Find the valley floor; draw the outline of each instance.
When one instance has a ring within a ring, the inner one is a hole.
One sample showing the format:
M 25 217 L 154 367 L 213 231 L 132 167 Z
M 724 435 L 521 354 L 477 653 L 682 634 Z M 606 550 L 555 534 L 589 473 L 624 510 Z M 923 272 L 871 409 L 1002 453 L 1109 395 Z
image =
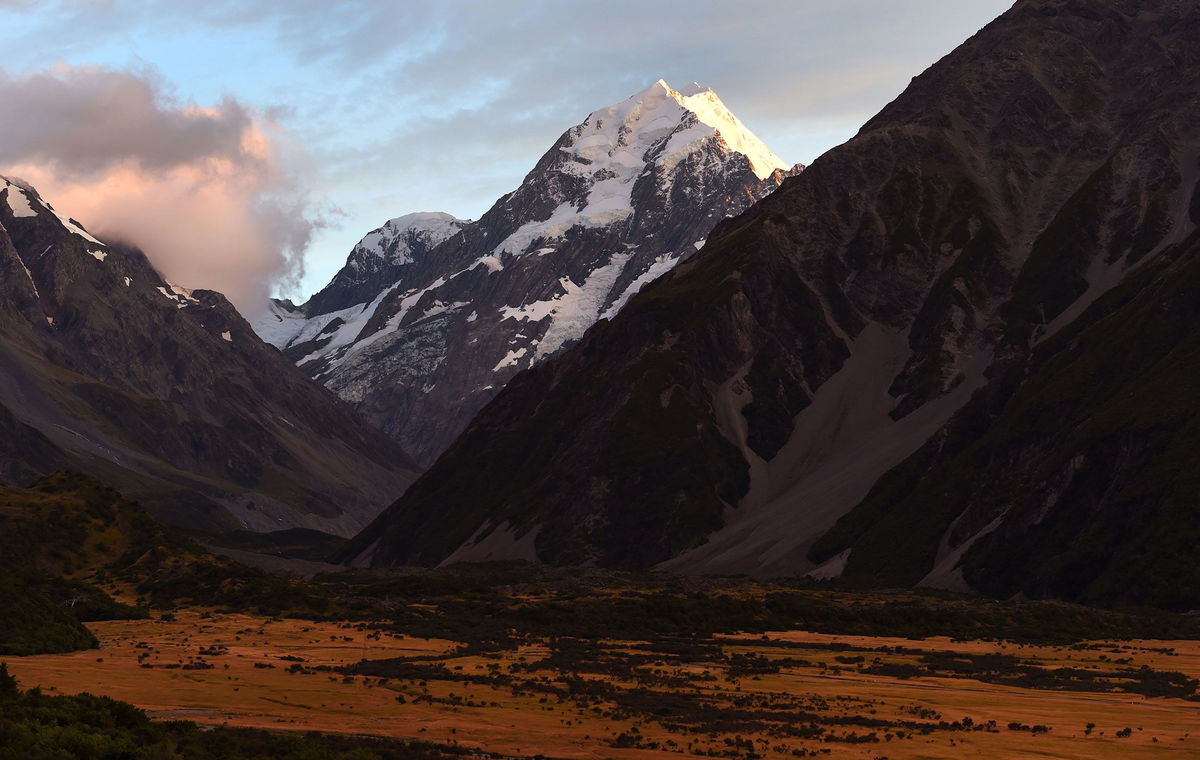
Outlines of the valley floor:
M 818 634 L 799 631 L 635 642 L 560 637 L 528 641 L 503 651 L 402 635 L 361 624 L 314 622 L 184 609 L 160 619 L 90 623 L 102 647 L 77 653 L 6 658 L 10 669 L 25 688 L 41 684 L 47 693 L 91 692 L 130 702 L 158 718 L 273 729 L 306 730 L 412 738 L 517 756 L 646 758 L 664 756 L 887 758 L 1119 758 L 1200 756 L 1200 708 L 1194 679 L 1200 678 L 1200 641 L 1126 641 L 1067 646 Z

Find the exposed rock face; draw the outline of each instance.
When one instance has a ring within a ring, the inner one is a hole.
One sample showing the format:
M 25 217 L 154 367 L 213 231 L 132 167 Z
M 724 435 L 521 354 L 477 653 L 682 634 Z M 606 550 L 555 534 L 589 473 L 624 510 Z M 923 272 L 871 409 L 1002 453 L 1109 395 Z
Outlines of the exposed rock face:
M 716 572 L 841 575 L 887 584 L 925 584 L 1104 601 L 1200 606 L 1197 403 L 1200 180 L 1200 10 L 1180 0 L 1024 0 L 923 74 L 855 136 L 745 213 L 718 226 L 699 254 L 644 290 L 612 322 L 598 326 L 574 349 L 515 378 L 412 489 L 354 541 L 345 558 L 374 565 L 470 558 L 474 546 L 532 546 L 542 561 Z
M 398 441 L 422 463 L 431 463 L 486 403 L 517 373 L 574 344 L 593 323 L 614 316 L 636 291 L 695 252 L 717 221 L 743 210 L 802 167 L 790 169 L 736 119 L 711 90 L 695 85 L 678 92 L 661 81 L 625 101 L 597 111 L 561 136 L 515 191 L 501 198 L 478 222 L 439 226 L 446 242 L 406 256 L 400 265 L 375 266 L 360 252 L 379 231 L 363 240 L 330 286 L 301 308 L 275 303 L 271 319 L 258 323 L 260 333 Z
M 348 535 L 362 526 L 411 481 L 415 467 L 397 445 L 355 417 L 350 409 L 259 339 L 223 295 L 210 291 L 191 291 L 166 283 L 137 249 L 95 239 L 26 186 L 0 179 L 0 480 L 21 485 L 50 470 L 67 468 L 88 472 L 118 485 L 163 519 L 195 528 L 268 530 L 300 525 Z

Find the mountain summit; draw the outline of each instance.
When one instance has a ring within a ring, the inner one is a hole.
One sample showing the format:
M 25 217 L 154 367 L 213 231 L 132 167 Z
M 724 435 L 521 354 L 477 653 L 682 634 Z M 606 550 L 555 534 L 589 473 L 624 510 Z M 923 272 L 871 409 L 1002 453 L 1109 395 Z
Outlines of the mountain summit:
M 789 168 L 729 111 L 713 91 L 695 84 L 679 92 L 660 80 L 624 101 L 596 111 L 561 135 L 514 191 L 504 196 L 476 223 L 445 216 L 402 217 L 363 238 L 329 286 L 300 307 L 277 301 L 255 329 L 395 439 L 421 463 L 430 465 L 479 410 L 517 373 L 576 343 L 596 321 L 614 316 L 643 286 L 695 253 L 713 226 L 768 194 L 803 167 Z M 406 235 L 425 235 L 420 252 L 400 256 L 372 254 Z

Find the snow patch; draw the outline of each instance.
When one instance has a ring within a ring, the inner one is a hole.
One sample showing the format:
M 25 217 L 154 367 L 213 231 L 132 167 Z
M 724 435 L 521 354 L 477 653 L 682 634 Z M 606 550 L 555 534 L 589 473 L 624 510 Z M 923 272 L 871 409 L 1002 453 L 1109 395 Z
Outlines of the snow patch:
M 428 319 L 446 312 L 453 311 L 471 304 L 467 301 L 451 302 L 443 302 L 439 300 L 434 302 L 420 317 L 421 320 Z
M 358 354 L 385 336 L 395 331 L 410 309 L 418 303 L 423 295 L 445 284 L 447 278 L 440 277 L 423 288 L 410 291 L 401 299 L 398 310 L 382 328 L 353 344 L 346 352 L 332 360 L 328 369 L 322 374 L 326 374 L 342 364 L 351 356 Z M 319 351 L 319 355 L 331 356 L 331 349 L 350 343 L 362 328 L 349 333 L 347 324 L 339 329 L 335 341 Z M 372 316 L 384 298 L 400 285 L 397 284 L 374 300 L 369 311 Z M 370 316 L 357 320 L 363 327 Z M 303 360 L 297 364 L 304 364 Z M 450 277 L 457 276 L 460 272 Z M 345 335 L 345 340 L 340 338 Z
M 599 319 L 611 319 L 623 308 L 630 298 L 638 293 L 644 285 L 656 279 L 670 270 L 679 262 L 680 257 L 665 254 L 656 258 L 649 268 L 635 279 L 608 308 L 600 315 Z
M 2 188 L 7 190 L 6 196 L 9 207 L 14 217 L 20 218 L 37 216 L 29 202 L 24 189 L 6 179 L 2 179 L 4 184 Z
M 29 269 L 25 265 L 18 255 L 17 260 L 20 264 L 28 279 L 30 284 L 32 287 L 36 297 L 40 298 L 40 293 Z
M 193 304 L 197 304 L 200 302 L 192 296 L 192 290 L 183 287 L 169 282 L 166 287 L 160 286 L 156 288 L 164 297 L 177 303 L 177 308 L 181 309 Z
M 512 319 L 538 321 L 551 317 L 551 323 L 541 337 L 534 359 L 538 361 L 562 347 L 566 342 L 579 338 L 598 319 L 617 279 L 630 258 L 630 254 L 614 254 L 607 264 L 592 271 L 580 286 L 567 277 L 560 278 L 559 284 L 565 292 L 553 298 L 535 302 L 518 307 L 506 306 L 500 309 L 501 319 Z
M 89 250 L 88 253 L 93 257 L 102 263 L 106 258 L 108 253 L 104 251 Z
M 228 342 L 232 342 L 232 339 L 230 331 L 224 331 L 220 334 L 222 339 Z
M 500 271 L 504 268 L 503 263 L 494 255 L 488 255 L 482 257 L 475 262 L 469 269 L 474 269 L 480 266 L 484 266 L 492 273 Z
M 509 351 L 505 357 L 491 370 L 495 372 L 507 367 L 516 365 L 520 359 L 524 357 L 528 351 L 528 347 L 522 347 Z

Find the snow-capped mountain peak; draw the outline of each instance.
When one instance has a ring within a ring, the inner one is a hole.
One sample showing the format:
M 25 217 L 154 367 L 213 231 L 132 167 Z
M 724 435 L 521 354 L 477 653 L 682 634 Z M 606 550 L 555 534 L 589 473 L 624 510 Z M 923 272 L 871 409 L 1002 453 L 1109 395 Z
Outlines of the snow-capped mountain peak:
M 599 320 L 613 317 L 644 286 L 696 252 L 716 224 L 773 191 L 785 177 L 803 168 L 790 169 L 732 115 L 713 91 L 695 83 L 677 91 L 661 80 L 621 102 L 595 111 L 560 135 L 516 189 L 502 197 L 479 221 L 467 224 L 444 215 L 411 215 L 395 219 L 364 237 L 332 283 L 300 308 L 278 301 L 256 326 L 258 333 L 416 454 L 423 465 L 435 459 L 487 401 L 517 373 L 565 350 Z M 433 238 L 419 238 L 417 228 L 437 230 Z M 445 239 L 434 247 L 427 244 L 440 234 Z M 425 247 L 408 252 L 403 245 Z
M 659 165 L 670 164 L 689 152 L 695 143 L 719 134 L 728 148 L 747 157 L 756 176 L 764 180 L 777 169 L 788 170 L 789 166 L 776 155 L 731 112 L 712 89 L 693 82 L 681 91 L 673 88 L 662 78 L 653 84 L 620 103 L 592 112 L 579 128 L 579 140 L 570 152 L 590 163 L 600 162 L 592 172 L 616 166 L 644 166 L 650 150 L 664 137 L 669 136 L 669 142 L 653 155 Z M 606 152 L 609 160 L 605 162 L 602 157 Z
M 551 169 L 564 176 L 556 208 L 547 215 L 532 218 L 493 247 L 493 255 L 523 254 L 535 249 L 534 241 L 560 237 L 565 231 L 577 227 L 602 228 L 632 217 L 636 204 L 633 198 L 638 181 L 651 174 L 662 190 L 669 190 L 681 162 L 703 153 L 707 145 L 724 157 L 737 153 L 746 158 L 751 172 L 762 182 L 778 170 L 788 171 L 789 167 L 735 117 L 712 90 L 693 82 L 681 93 L 661 79 L 619 103 L 592 112 L 583 122 L 563 135 L 558 144 L 561 159 Z
M 443 212 L 415 212 L 392 219 L 379 228 L 367 234 L 356 246 L 348 262 L 351 266 L 362 258 L 375 257 L 394 265 L 410 263 L 414 260 L 414 242 L 425 243 L 421 248 L 425 250 L 455 234 L 471 220 L 462 220 Z M 357 258 L 354 253 L 361 254 Z
M 367 234 L 354 246 L 343 267 L 326 286 L 301 307 L 278 301 L 271 304 L 266 311 L 252 319 L 256 332 L 270 343 L 282 347 L 297 338 L 309 323 L 310 318 L 321 317 L 370 303 L 397 283 L 407 269 L 417 263 L 432 249 L 471 224 L 470 220 L 459 219 L 444 212 L 417 212 L 394 218 Z

